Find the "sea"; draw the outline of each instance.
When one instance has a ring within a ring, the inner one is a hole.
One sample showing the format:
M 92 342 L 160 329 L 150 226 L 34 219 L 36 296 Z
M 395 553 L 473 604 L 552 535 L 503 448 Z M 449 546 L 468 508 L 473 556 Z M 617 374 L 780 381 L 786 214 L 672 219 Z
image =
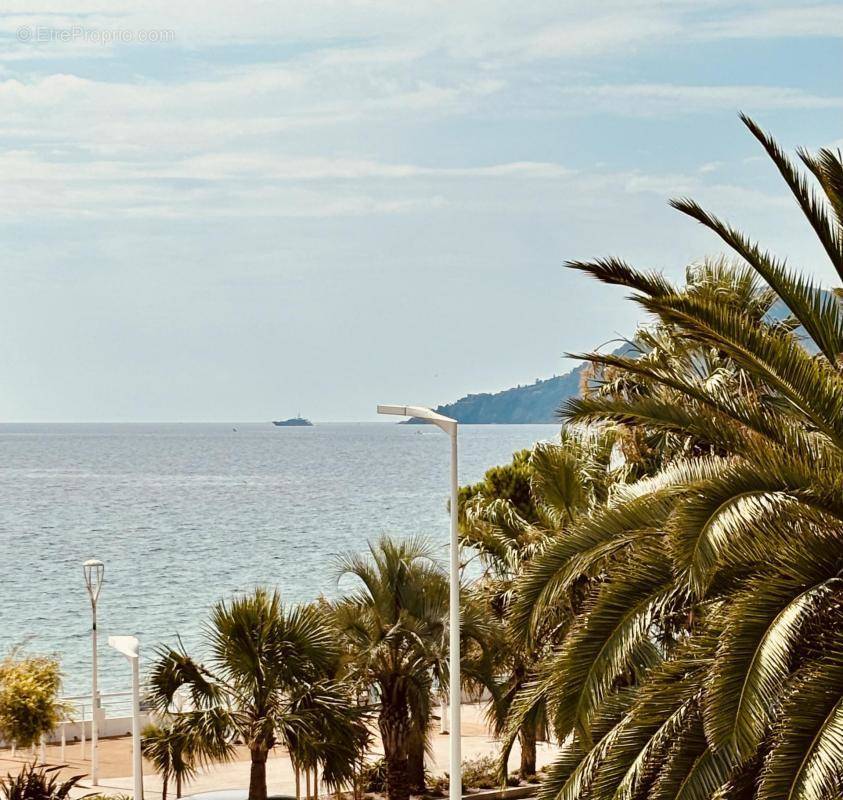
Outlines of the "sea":
M 427 537 L 446 562 L 448 541 L 449 437 L 432 426 L 397 425 L 391 421 L 353 424 L 325 423 L 309 428 L 277 428 L 268 424 L 0 424 L 0 655 L 14 648 L 60 658 L 65 696 L 89 692 L 91 653 L 91 611 L 82 573 L 83 561 L 96 557 L 105 563 L 104 583 L 98 605 L 100 682 L 104 691 L 126 691 L 129 679 L 126 662 L 106 644 L 108 635 L 132 634 L 140 639 L 142 671 L 153 660 L 157 648 L 182 642 L 188 649 L 197 648 L 210 605 L 259 585 L 277 587 L 288 604 L 336 596 L 349 586 L 337 581 L 336 556 L 346 552 L 364 552 L 369 542 L 383 534 Z M 539 441 L 559 438 L 557 425 L 462 425 L 459 432 L 459 483 L 476 482 L 490 466 L 508 461 L 513 452 Z

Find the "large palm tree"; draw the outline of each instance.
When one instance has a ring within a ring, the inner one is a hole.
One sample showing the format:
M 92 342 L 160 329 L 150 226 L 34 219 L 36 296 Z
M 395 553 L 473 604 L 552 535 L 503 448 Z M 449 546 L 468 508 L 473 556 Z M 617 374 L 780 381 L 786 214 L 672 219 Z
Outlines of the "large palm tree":
M 308 736 L 324 738 L 319 755 L 327 782 L 335 786 L 351 775 L 356 752 L 347 743 L 366 736 L 364 723 L 345 686 L 326 677 L 335 664 L 338 653 L 332 632 L 316 609 L 310 606 L 284 607 L 277 592 L 259 588 L 252 593 L 214 606 L 204 636 L 206 661 L 199 661 L 182 650 L 162 649 L 150 675 L 151 697 L 160 712 L 171 713 L 180 729 L 190 737 L 190 750 L 198 758 L 223 759 L 232 757 L 234 742 L 243 741 L 251 753 L 249 800 L 266 800 L 266 760 L 274 746 Z M 173 701 L 178 692 L 188 697 L 188 711 L 173 711 Z M 334 732 L 330 736 L 321 726 L 330 711 Z
M 369 556 L 347 555 L 339 560 L 340 577 L 353 577 L 357 583 L 356 589 L 334 605 L 334 620 L 343 646 L 346 677 L 374 695 L 387 770 L 389 800 L 407 800 L 410 791 L 409 762 L 413 740 L 424 746 L 428 733 L 435 682 L 447 680 L 447 647 L 448 585 L 446 577 L 428 545 L 417 539 L 397 540 L 384 537 L 369 545 Z
M 547 702 L 564 751 L 542 788 L 544 798 L 738 798 L 839 799 L 843 782 L 843 360 L 843 320 L 838 289 L 826 292 L 692 201 L 682 200 L 673 205 L 717 233 L 744 263 L 693 270 L 683 290 L 657 274 L 640 272 L 615 259 L 572 264 L 602 281 L 627 287 L 657 322 L 651 345 L 639 358 L 591 354 L 605 388 L 568 405 L 565 416 L 578 423 L 618 426 L 650 445 L 639 481 L 614 488 L 607 503 L 551 540 L 518 581 L 516 602 L 522 626 L 530 630 L 584 574 L 594 579 L 592 593 L 560 650 L 546 658 L 514 704 L 510 728 L 539 701 Z M 843 279 L 843 160 L 831 150 L 799 155 L 818 184 L 819 194 L 767 134 L 744 118 L 792 190 L 838 275 Z

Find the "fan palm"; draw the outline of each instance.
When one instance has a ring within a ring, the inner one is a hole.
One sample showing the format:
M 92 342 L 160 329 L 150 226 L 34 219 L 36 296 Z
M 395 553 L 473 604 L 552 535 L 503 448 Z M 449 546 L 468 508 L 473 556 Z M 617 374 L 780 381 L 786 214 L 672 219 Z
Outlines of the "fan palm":
M 614 798 L 840 798 L 843 781 L 843 361 L 843 316 L 836 291 L 825 292 L 727 224 L 685 199 L 673 205 L 712 229 L 746 264 L 710 266 L 691 274 L 683 291 L 658 274 L 640 272 L 615 259 L 571 265 L 603 281 L 632 289 L 633 299 L 658 320 L 650 347 L 638 358 L 592 354 L 601 387 L 564 410 L 569 421 L 620 428 L 654 444 L 639 480 L 611 491 L 609 501 L 551 539 L 518 580 L 516 608 L 521 624 L 529 633 L 583 575 L 595 578 L 591 594 L 560 649 L 545 659 L 514 703 L 509 732 L 539 702 L 546 702 L 565 751 L 542 788 L 543 797 Z M 766 150 L 789 185 L 838 274 L 843 278 L 843 161 L 837 152 L 799 153 L 820 189 L 819 194 L 767 134 L 745 117 L 744 122 Z
M 361 688 L 374 693 L 387 771 L 387 787 L 390 800 L 406 800 L 409 796 L 409 762 L 411 743 L 414 738 L 424 746 L 428 734 L 435 680 L 442 681 L 447 677 L 447 647 L 448 585 L 444 572 L 425 543 L 416 539 L 400 541 L 384 537 L 369 545 L 369 556 L 347 555 L 339 560 L 339 577 L 354 577 L 360 586 L 334 605 L 334 621 L 344 653 L 345 676 Z
M 318 682 L 294 692 L 290 709 L 292 723 L 285 726 L 285 742 L 298 777 L 301 770 L 313 775 L 313 787 L 318 795 L 318 770 L 322 768 L 322 779 L 328 786 L 339 787 L 353 778 L 354 766 L 369 746 L 372 737 L 365 723 L 367 713 L 352 697 L 347 685 L 335 682 L 331 685 L 323 682 Z M 299 724 L 304 720 L 308 721 L 306 725 Z
M 306 737 L 323 737 L 319 755 L 328 782 L 336 785 L 353 772 L 353 757 L 349 756 L 348 740 L 365 737 L 364 723 L 353 706 L 347 688 L 327 677 L 338 655 L 332 632 L 316 609 L 310 606 L 284 607 L 277 592 L 259 588 L 251 594 L 215 605 L 203 636 L 209 661 L 203 664 L 180 649 L 162 649 L 150 675 L 151 698 L 160 713 L 171 713 L 179 730 L 188 737 L 190 751 L 196 758 L 212 760 L 232 758 L 235 741 L 243 741 L 251 752 L 249 800 L 266 800 L 266 760 L 275 745 Z M 172 704 L 177 693 L 187 694 L 189 710 L 172 712 Z M 331 714 L 332 729 L 321 730 L 327 714 Z
M 196 771 L 190 750 L 190 733 L 182 727 L 171 722 L 168 724 L 147 726 L 142 733 L 141 747 L 144 758 L 150 762 L 162 779 L 162 800 L 167 800 L 170 779 L 174 779 L 176 787 L 176 798 L 181 798 L 183 781 L 192 778 Z

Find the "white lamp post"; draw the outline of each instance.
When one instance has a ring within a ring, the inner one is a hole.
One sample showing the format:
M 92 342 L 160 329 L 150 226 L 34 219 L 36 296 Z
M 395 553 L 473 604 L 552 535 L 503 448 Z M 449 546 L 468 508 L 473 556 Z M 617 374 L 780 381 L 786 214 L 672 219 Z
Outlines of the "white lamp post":
M 102 587 L 104 572 L 104 565 L 102 561 L 92 559 L 83 563 L 83 572 L 92 610 L 92 710 L 91 733 L 91 782 L 93 786 L 98 785 L 98 718 L 99 710 L 97 646 L 97 603 Z
M 458 528 L 458 499 L 457 444 L 458 422 L 425 407 L 390 405 L 377 405 L 378 413 L 425 419 L 434 424 L 449 435 L 451 444 L 450 482 L 451 486 L 450 575 L 449 666 L 450 688 L 450 777 L 449 800 L 461 800 L 461 728 L 460 707 L 461 693 L 460 660 L 460 563 Z
M 139 640 L 133 636 L 111 636 L 108 640 L 109 645 L 125 656 L 131 665 L 132 671 L 132 748 L 133 770 L 133 800 L 143 800 L 143 786 L 142 757 L 140 739 L 140 692 L 139 669 Z

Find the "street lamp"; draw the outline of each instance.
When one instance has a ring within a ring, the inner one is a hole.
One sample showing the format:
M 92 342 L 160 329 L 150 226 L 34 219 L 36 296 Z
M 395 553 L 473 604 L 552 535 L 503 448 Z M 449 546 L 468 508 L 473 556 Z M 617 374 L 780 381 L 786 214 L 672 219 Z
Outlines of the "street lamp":
M 457 447 L 458 424 L 456 420 L 440 414 L 426 407 L 390 405 L 377 405 L 378 414 L 385 414 L 420 418 L 430 422 L 449 434 L 451 445 L 450 481 L 451 485 L 450 576 L 449 632 L 450 724 L 450 767 L 449 800 L 460 800 L 462 795 L 461 764 L 461 722 L 460 711 L 461 689 L 460 666 L 460 563 L 458 528 L 458 498 Z
M 98 785 L 98 723 L 99 705 L 97 661 L 97 603 L 103 583 L 104 565 L 102 561 L 92 559 L 83 563 L 83 572 L 92 610 L 92 711 L 91 734 L 91 782 L 93 786 Z
M 109 636 L 108 644 L 127 658 L 131 665 L 132 671 L 132 749 L 133 771 L 133 800 L 143 800 L 143 786 L 142 757 L 140 739 L 140 692 L 139 669 L 139 640 L 133 636 Z

